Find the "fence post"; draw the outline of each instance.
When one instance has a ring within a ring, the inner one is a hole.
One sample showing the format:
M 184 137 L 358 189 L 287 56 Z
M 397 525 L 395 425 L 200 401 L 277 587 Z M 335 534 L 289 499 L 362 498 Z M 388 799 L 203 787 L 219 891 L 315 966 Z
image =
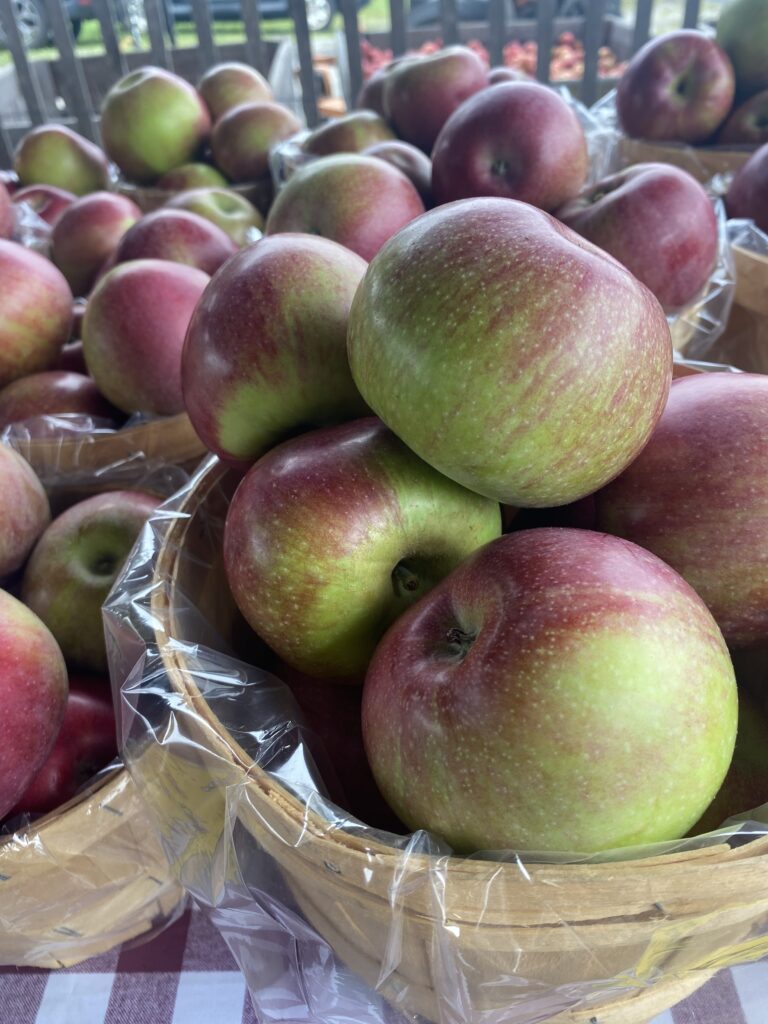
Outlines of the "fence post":
M 306 12 L 305 0 L 290 0 L 300 67 L 300 79 L 302 90 L 302 102 L 308 127 L 314 127 L 318 122 L 318 117 L 316 89 L 310 37 Z
M 24 46 L 13 11 L 12 0 L 0 0 L 0 26 L 5 36 L 8 48 L 12 57 L 20 89 L 26 105 L 29 116 L 33 124 L 42 124 L 46 120 L 45 105 L 38 81 L 27 58 Z
M 62 90 L 66 93 L 64 99 L 74 114 L 80 133 L 92 141 L 96 141 L 96 133 L 94 123 L 94 112 L 90 94 L 84 77 L 82 63 L 75 55 L 73 34 L 71 24 L 60 0 L 47 0 L 47 8 L 59 57 Z

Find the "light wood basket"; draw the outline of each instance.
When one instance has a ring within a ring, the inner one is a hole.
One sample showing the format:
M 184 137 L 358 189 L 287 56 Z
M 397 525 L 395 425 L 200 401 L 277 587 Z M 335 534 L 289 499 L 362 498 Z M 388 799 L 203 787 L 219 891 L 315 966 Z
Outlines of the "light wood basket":
M 124 462 L 161 459 L 169 465 L 190 466 L 199 462 L 206 450 L 195 431 L 187 414 L 183 413 L 175 416 L 158 418 L 114 431 L 85 434 L 39 437 L 15 436 L 13 446 L 45 480 L 60 475 L 64 477 L 76 473 L 93 474 Z
M 726 328 L 707 357 L 722 362 L 726 362 L 748 372 L 768 374 L 768 257 L 734 245 L 732 249 L 736 271 L 736 283 L 734 301 Z
M 754 151 L 754 147 L 727 148 L 712 146 L 691 146 L 680 143 L 665 143 L 631 138 L 621 136 L 618 152 L 621 167 L 626 167 L 637 163 L 656 162 L 670 164 L 687 171 L 703 184 L 717 175 L 732 173 L 736 171 L 747 161 Z
M 189 599 L 228 645 L 236 645 L 241 625 L 225 580 L 221 552 L 222 522 L 235 479 L 214 460 L 202 467 L 165 537 L 157 559 L 151 607 L 156 639 L 171 686 L 186 711 L 184 745 L 156 747 L 144 773 L 155 818 L 176 828 L 179 803 L 190 806 L 195 793 L 206 795 L 198 801 L 188 858 L 198 863 L 215 848 L 221 833 L 221 792 L 239 784 L 238 820 L 277 863 L 303 914 L 346 964 L 395 1005 L 440 1021 L 448 998 L 454 999 L 451 1019 L 475 1020 L 507 1005 L 511 988 L 498 980 L 514 976 L 519 985 L 515 996 L 535 1006 L 540 1021 L 542 991 L 556 992 L 546 1009 L 552 1024 L 641 1024 L 692 992 L 720 968 L 768 954 L 768 835 L 731 848 L 726 842 L 696 851 L 614 863 L 561 865 L 431 857 L 417 852 L 407 858 L 383 837 L 332 827 L 253 761 L 211 710 L 194 680 L 206 674 L 192 652 L 199 636 L 189 617 Z M 380 977 L 392 936 L 397 935 L 398 953 L 389 970 Z M 461 963 L 462 986 L 451 986 L 452 971 Z
M 133 939 L 168 920 L 184 896 L 169 869 L 138 792 L 126 770 L 120 769 L 108 775 L 101 783 L 18 833 L 0 840 L 0 964 L 49 968 L 66 967 L 107 951 L 125 941 Z

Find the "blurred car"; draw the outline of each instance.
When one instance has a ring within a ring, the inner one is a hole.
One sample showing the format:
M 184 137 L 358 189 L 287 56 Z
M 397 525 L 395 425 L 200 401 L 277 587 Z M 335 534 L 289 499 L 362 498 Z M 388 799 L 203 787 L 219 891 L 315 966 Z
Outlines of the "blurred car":
M 412 0 L 408 20 L 409 27 L 415 28 L 439 23 L 441 19 L 441 9 L 440 0 Z M 459 21 L 468 22 L 487 22 L 489 17 L 489 0 L 456 0 L 457 16 Z M 581 18 L 585 16 L 588 6 L 588 0 L 556 0 L 556 18 Z M 511 0 L 508 18 L 526 20 L 535 20 L 537 16 L 537 0 Z M 620 0 L 606 0 L 604 14 L 621 15 Z

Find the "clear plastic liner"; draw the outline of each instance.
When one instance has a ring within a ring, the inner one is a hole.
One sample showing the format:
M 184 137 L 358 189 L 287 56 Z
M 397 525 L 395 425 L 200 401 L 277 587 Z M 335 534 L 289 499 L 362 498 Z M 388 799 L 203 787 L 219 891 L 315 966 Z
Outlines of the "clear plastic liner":
M 12 204 L 13 222 L 13 240 L 44 255 L 48 254 L 50 244 L 51 228 L 49 224 L 41 218 L 37 214 L 27 202 L 17 202 Z
M 55 967 L 67 966 L 107 951 L 123 942 L 146 941 L 176 919 L 184 911 L 185 896 L 169 869 L 134 783 L 118 758 L 89 780 L 78 795 L 51 813 L 39 816 L 22 815 L 0 827 L 0 965 Z M 143 458 L 121 459 L 88 473 L 83 466 L 80 472 L 55 471 L 56 460 L 52 457 L 42 480 L 48 494 L 53 515 L 95 492 L 126 488 L 146 490 L 164 499 L 188 481 L 190 475 L 183 468 Z M 53 418 L 40 418 L 4 431 L 0 444 L 42 430 L 59 431 L 63 427 Z M 78 431 L 69 438 L 88 446 L 86 417 L 78 417 Z M 12 590 L 16 579 L 5 582 Z
M 226 584 L 221 551 L 224 516 L 238 475 L 211 458 L 202 464 L 188 486 L 161 507 L 149 522 L 104 610 L 112 683 L 120 692 L 121 748 L 176 874 L 198 903 L 208 909 L 244 972 L 259 1021 L 311 1024 L 404 1024 L 424 1019 L 446 1024 L 530 1024 L 544 1020 L 587 1021 L 571 1014 L 606 1002 L 632 998 L 636 1013 L 620 1019 L 639 1024 L 691 992 L 717 969 L 768 954 L 768 805 L 731 820 L 717 833 L 594 856 L 506 851 L 455 857 L 442 841 L 422 831 L 400 834 L 346 812 L 342 778 L 335 777 L 318 736 L 307 726 L 289 689 L 270 669 L 267 652 L 239 618 Z

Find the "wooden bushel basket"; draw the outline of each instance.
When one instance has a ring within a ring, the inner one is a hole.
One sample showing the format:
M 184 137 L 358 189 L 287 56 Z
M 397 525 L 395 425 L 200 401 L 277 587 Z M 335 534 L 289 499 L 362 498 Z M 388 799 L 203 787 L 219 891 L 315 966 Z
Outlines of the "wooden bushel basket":
M 734 245 L 732 249 L 736 271 L 736 284 L 734 301 L 726 328 L 707 357 L 731 364 L 749 372 L 768 374 L 768 257 Z
M 203 699 L 189 654 L 198 638 L 188 615 L 190 597 L 207 622 L 235 649 L 242 624 L 227 587 L 221 554 L 221 526 L 235 478 L 214 460 L 201 469 L 165 535 L 156 563 L 151 609 L 155 638 L 171 687 L 187 711 L 183 728 L 191 730 L 188 747 L 201 759 L 192 766 L 170 747 L 157 747 L 151 771 L 146 772 L 155 813 L 177 822 L 179 793 L 199 786 L 191 777 L 214 779 L 218 789 L 239 783 L 238 820 L 276 862 L 306 918 L 348 966 L 395 1005 L 431 1019 L 479 1019 L 481 1013 L 506 1009 L 512 990 L 534 1019 L 560 1024 L 640 1024 L 691 993 L 720 968 L 768 954 L 768 837 L 643 859 L 599 864 L 552 864 L 437 857 L 417 853 L 407 856 L 376 836 L 332 827 L 250 759 Z M 215 847 L 222 819 L 203 813 L 195 821 L 191 859 Z M 391 968 L 380 977 L 393 933 L 399 943 Z
M 13 836 L 0 838 L 0 964 L 49 968 L 66 967 L 106 951 L 167 921 L 184 896 L 172 875 L 146 815 L 142 801 L 127 771 L 122 768 L 108 775 L 101 783 Z
M 733 149 L 713 146 L 691 146 L 679 143 L 635 139 L 622 136 L 619 145 L 620 166 L 625 167 L 638 163 L 655 162 L 670 164 L 687 171 L 703 184 L 707 182 L 716 175 L 735 172 L 747 161 L 754 151 L 754 147 L 738 147 Z

